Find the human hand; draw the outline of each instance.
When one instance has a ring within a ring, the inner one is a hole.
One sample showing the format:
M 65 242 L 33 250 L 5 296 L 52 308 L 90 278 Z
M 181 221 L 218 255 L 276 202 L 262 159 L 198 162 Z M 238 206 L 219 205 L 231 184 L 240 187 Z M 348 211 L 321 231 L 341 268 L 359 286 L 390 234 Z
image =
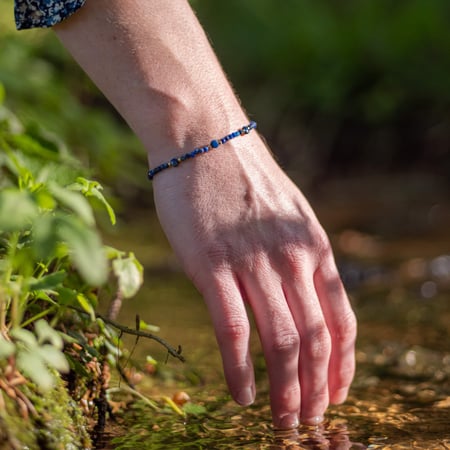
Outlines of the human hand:
M 336 270 L 328 240 L 304 197 L 276 164 L 255 132 L 243 138 L 233 139 L 225 147 L 200 156 L 156 176 L 153 182 L 158 213 L 163 227 L 184 268 L 204 297 L 210 312 L 223 359 L 225 375 L 232 395 L 240 404 L 247 405 L 253 401 L 255 393 L 253 369 L 249 351 L 249 323 L 244 305 L 250 305 L 259 331 L 269 373 L 273 419 L 276 428 L 296 427 L 299 416 L 303 423 L 319 423 L 329 402 L 338 403 L 345 399 L 354 370 L 355 319 Z M 98 0 L 88 3 L 75 15 L 56 27 L 60 39 L 134 130 L 147 149 L 153 167 L 174 156 L 173 149 L 188 151 L 207 137 L 222 136 L 246 122 L 240 104 L 226 78 L 203 31 L 187 1 L 171 2 L 156 0 L 138 3 L 132 0 Z M 216 129 L 218 122 L 226 129 Z
M 300 420 L 306 424 L 319 424 L 329 403 L 340 403 L 345 400 L 354 372 L 354 345 L 356 333 L 355 318 L 336 269 L 328 239 L 303 195 L 278 166 L 256 133 L 229 142 L 222 148 L 198 157 L 156 176 L 153 182 L 156 207 L 162 225 L 186 272 L 204 297 L 211 316 L 223 361 L 225 376 L 232 396 L 240 405 L 249 405 L 255 398 L 254 374 L 249 348 L 250 327 L 245 305 L 249 305 L 253 313 L 263 347 L 269 377 L 272 414 L 275 427 L 285 429 L 297 426 Z

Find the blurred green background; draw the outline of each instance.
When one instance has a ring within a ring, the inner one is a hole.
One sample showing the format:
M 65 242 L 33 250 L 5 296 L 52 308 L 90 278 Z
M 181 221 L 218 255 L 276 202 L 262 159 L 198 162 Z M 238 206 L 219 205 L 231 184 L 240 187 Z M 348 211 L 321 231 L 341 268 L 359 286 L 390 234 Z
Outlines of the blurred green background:
M 393 174 L 411 171 L 425 172 L 448 182 L 450 170 L 450 2 L 446 0 L 343 0 L 338 2 L 330 0 L 255 0 L 218 2 L 193 0 L 193 4 L 235 88 L 252 118 L 258 121 L 260 128 L 283 166 L 303 187 L 312 188 L 326 179 L 354 174 Z M 57 134 L 87 163 L 101 180 L 112 185 L 120 197 L 130 200 L 141 199 L 142 188 L 148 191 L 145 151 L 117 114 L 71 59 L 50 30 L 14 31 L 13 0 L 0 0 L 0 82 L 6 89 L 6 103 L 30 128 L 41 127 Z

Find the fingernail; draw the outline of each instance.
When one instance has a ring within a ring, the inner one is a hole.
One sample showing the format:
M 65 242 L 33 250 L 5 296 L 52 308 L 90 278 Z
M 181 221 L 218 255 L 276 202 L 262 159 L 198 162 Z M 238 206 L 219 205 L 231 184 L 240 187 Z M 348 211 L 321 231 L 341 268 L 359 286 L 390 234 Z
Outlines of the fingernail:
M 303 419 L 301 419 L 301 423 L 305 425 L 315 426 L 318 425 L 323 422 L 324 418 L 323 416 L 314 416 L 314 417 Z
M 335 391 L 332 397 L 331 402 L 333 404 L 339 404 L 343 403 L 346 399 L 348 394 L 348 389 L 346 388 L 342 388 L 336 391 Z
M 243 389 L 237 394 L 236 400 L 239 405 L 243 406 L 247 406 L 253 403 L 254 399 L 253 391 L 251 387 L 248 387 Z
M 279 429 L 286 430 L 296 428 L 299 426 L 298 414 L 289 414 L 285 416 L 280 418 L 278 422 L 277 426 Z

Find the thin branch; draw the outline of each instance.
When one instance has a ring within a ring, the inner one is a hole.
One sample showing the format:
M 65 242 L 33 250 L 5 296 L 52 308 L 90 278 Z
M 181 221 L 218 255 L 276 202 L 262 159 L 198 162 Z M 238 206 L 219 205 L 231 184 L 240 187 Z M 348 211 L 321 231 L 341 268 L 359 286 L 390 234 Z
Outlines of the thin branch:
M 165 347 L 170 355 L 178 359 L 182 362 L 186 361 L 184 357 L 181 353 L 181 347 L 179 346 L 178 350 L 173 347 L 163 339 L 151 333 L 143 331 L 130 328 L 126 326 L 120 324 L 96 312 L 96 317 L 101 319 L 101 320 L 117 329 L 123 333 L 136 336 L 154 340 L 161 344 L 164 348 Z M 89 314 L 83 310 L 73 306 L 69 307 L 83 314 Z

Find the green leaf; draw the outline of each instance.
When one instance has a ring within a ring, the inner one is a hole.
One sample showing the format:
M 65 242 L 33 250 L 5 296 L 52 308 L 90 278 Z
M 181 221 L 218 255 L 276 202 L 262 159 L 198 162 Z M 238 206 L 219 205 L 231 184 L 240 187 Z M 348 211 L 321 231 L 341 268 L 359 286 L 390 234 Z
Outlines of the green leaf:
M 139 325 L 139 329 L 141 330 L 150 331 L 148 332 L 156 333 L 160 331 L 160 327 L 155 325 L 146 323 L 145 321 L 141 319 Z
M 34 327 L 36 334 L 38 338 L 38 343 L 41 345 L 46 342 L 50 342 L 54 348 L 59 349 L 63 349 L 63 340 L 57 331 L 50 326 L 44 319 L 40 319 L 35 323 Z
M 36 138 L 36 136 L 32 136 L 29 134 L 17 134 L 11 136 L 10 139 L 13 146 L 17 147 L 20 151 L 31 155 L 36 156 L 43 160 L 56 161 L 59 159 L 59 154 L 43 146 Z
M 117 259 L 126 256 L 126 252 L 122 251 L 110 246 L 105 245 L 104 247 L 107 258 L 110 260 Z
M 40 208 L 46 210 L 53 210 L 55 209 L 57 205 L 55 200 L 49 192 L 45 190 L 39 190 L 36 194 L 36 201 Z
M 13 343 L 1 337 L 0 338 L 0 360 L 3 360 L 7 358 L 12 355 L 15 351 L 16 347 Z
M 76 213 L 87 225 L 91 226 L 95 224 L 95 221 L 92 209 L 88 202 L 83 195 L 63 187 L 59 186 L 55 183 L 49 184 L 49 189 L 58 202 L 64 205 Z
M 38 353 L 42 359 L 48 366 L 57 370 L 62 373 L 67 373 L 70 369 L 69 364 L 64 354 L 58 349 L 51 345 L 46 344 L 38 348 Z
M 14 340 L 22 342 L 24 344 L 31 349 L 32 349 L 38 346 L 38 343 L 34 334 L 28 330 L 20 328 L 15 328 L 11 330 L 10 335 Z
M 128 258 L 115 259 L 112 263 L 114 273 L 118 279 L 119 290 L 124 298 L 129 298 L 135 295 L 143 283 L 143 270 L 141 265 L 131 252 Z
M 56 248 L 58 236 L 58 218 L 50 214 L 42 214 L 33 222 L 33 237 L 34 235 L 33 246 L 34 250 L 38 258 L 45 260 L 53 257 Z
M 58 303 L 62 305 L 68 305 L 72 304 L 77 301 L 76 300 L 76 291 L 72 289 L 63 287 L 61 287 L 57 289 L 56 290 L 58 294 Z
M 35 351 L 24 350 L 20 350 L 17 355 L 16 360 L 16 364 L 18 368 L 23 374 L 27 376 L 38 386 L 45 391 L 51 389 L 55 383 L 55 377 L 48 369 L 44 361 L 39 353 Z
M 61 285 L 61 284 L 67 276 L 67 273 L 63 271 L 58 271 L 42 277 L 38 279 L 34 279 L 30 284 L 30 290 L 52 290 Z
M 95 321 L 95 312 L 93 307 L 89 301 L 84 295 L 80 293 L 76 297 L 78 302 L 85 312 L 86 311 L 90 316 L 92 321 Z
M 77 177 L 77 182 L 70 185 L 68 188 L 76 191 L 80 191 L 87 197 L 93 197 L 100 201 L 100 202 L 105 208 L 109 216 L 111 222 L 114 226 L 116 222 L 116 217 L 113 209 L 102 193 L 101 190 L 103 189 L 100 183 L 81 177 Z
M 87 227 L 73 217 L 60 217 L 58 233 L 60 239 L 67 244 L 71 252 L 71 258 L 75 266 L 83 279 L 89 284 L 93 286 L 98 286 L 106 282 L 107 276 L 107 263 L 104 251 L 99 237 L 95 231 Z
M 31 220 L 38 215 L 38 210 L 37 206 L 33 201 L 31 197 L 28 193 L 13 189 L 0 191 L 0 231 L 19 231 L 27 227 L 31 224 Z

